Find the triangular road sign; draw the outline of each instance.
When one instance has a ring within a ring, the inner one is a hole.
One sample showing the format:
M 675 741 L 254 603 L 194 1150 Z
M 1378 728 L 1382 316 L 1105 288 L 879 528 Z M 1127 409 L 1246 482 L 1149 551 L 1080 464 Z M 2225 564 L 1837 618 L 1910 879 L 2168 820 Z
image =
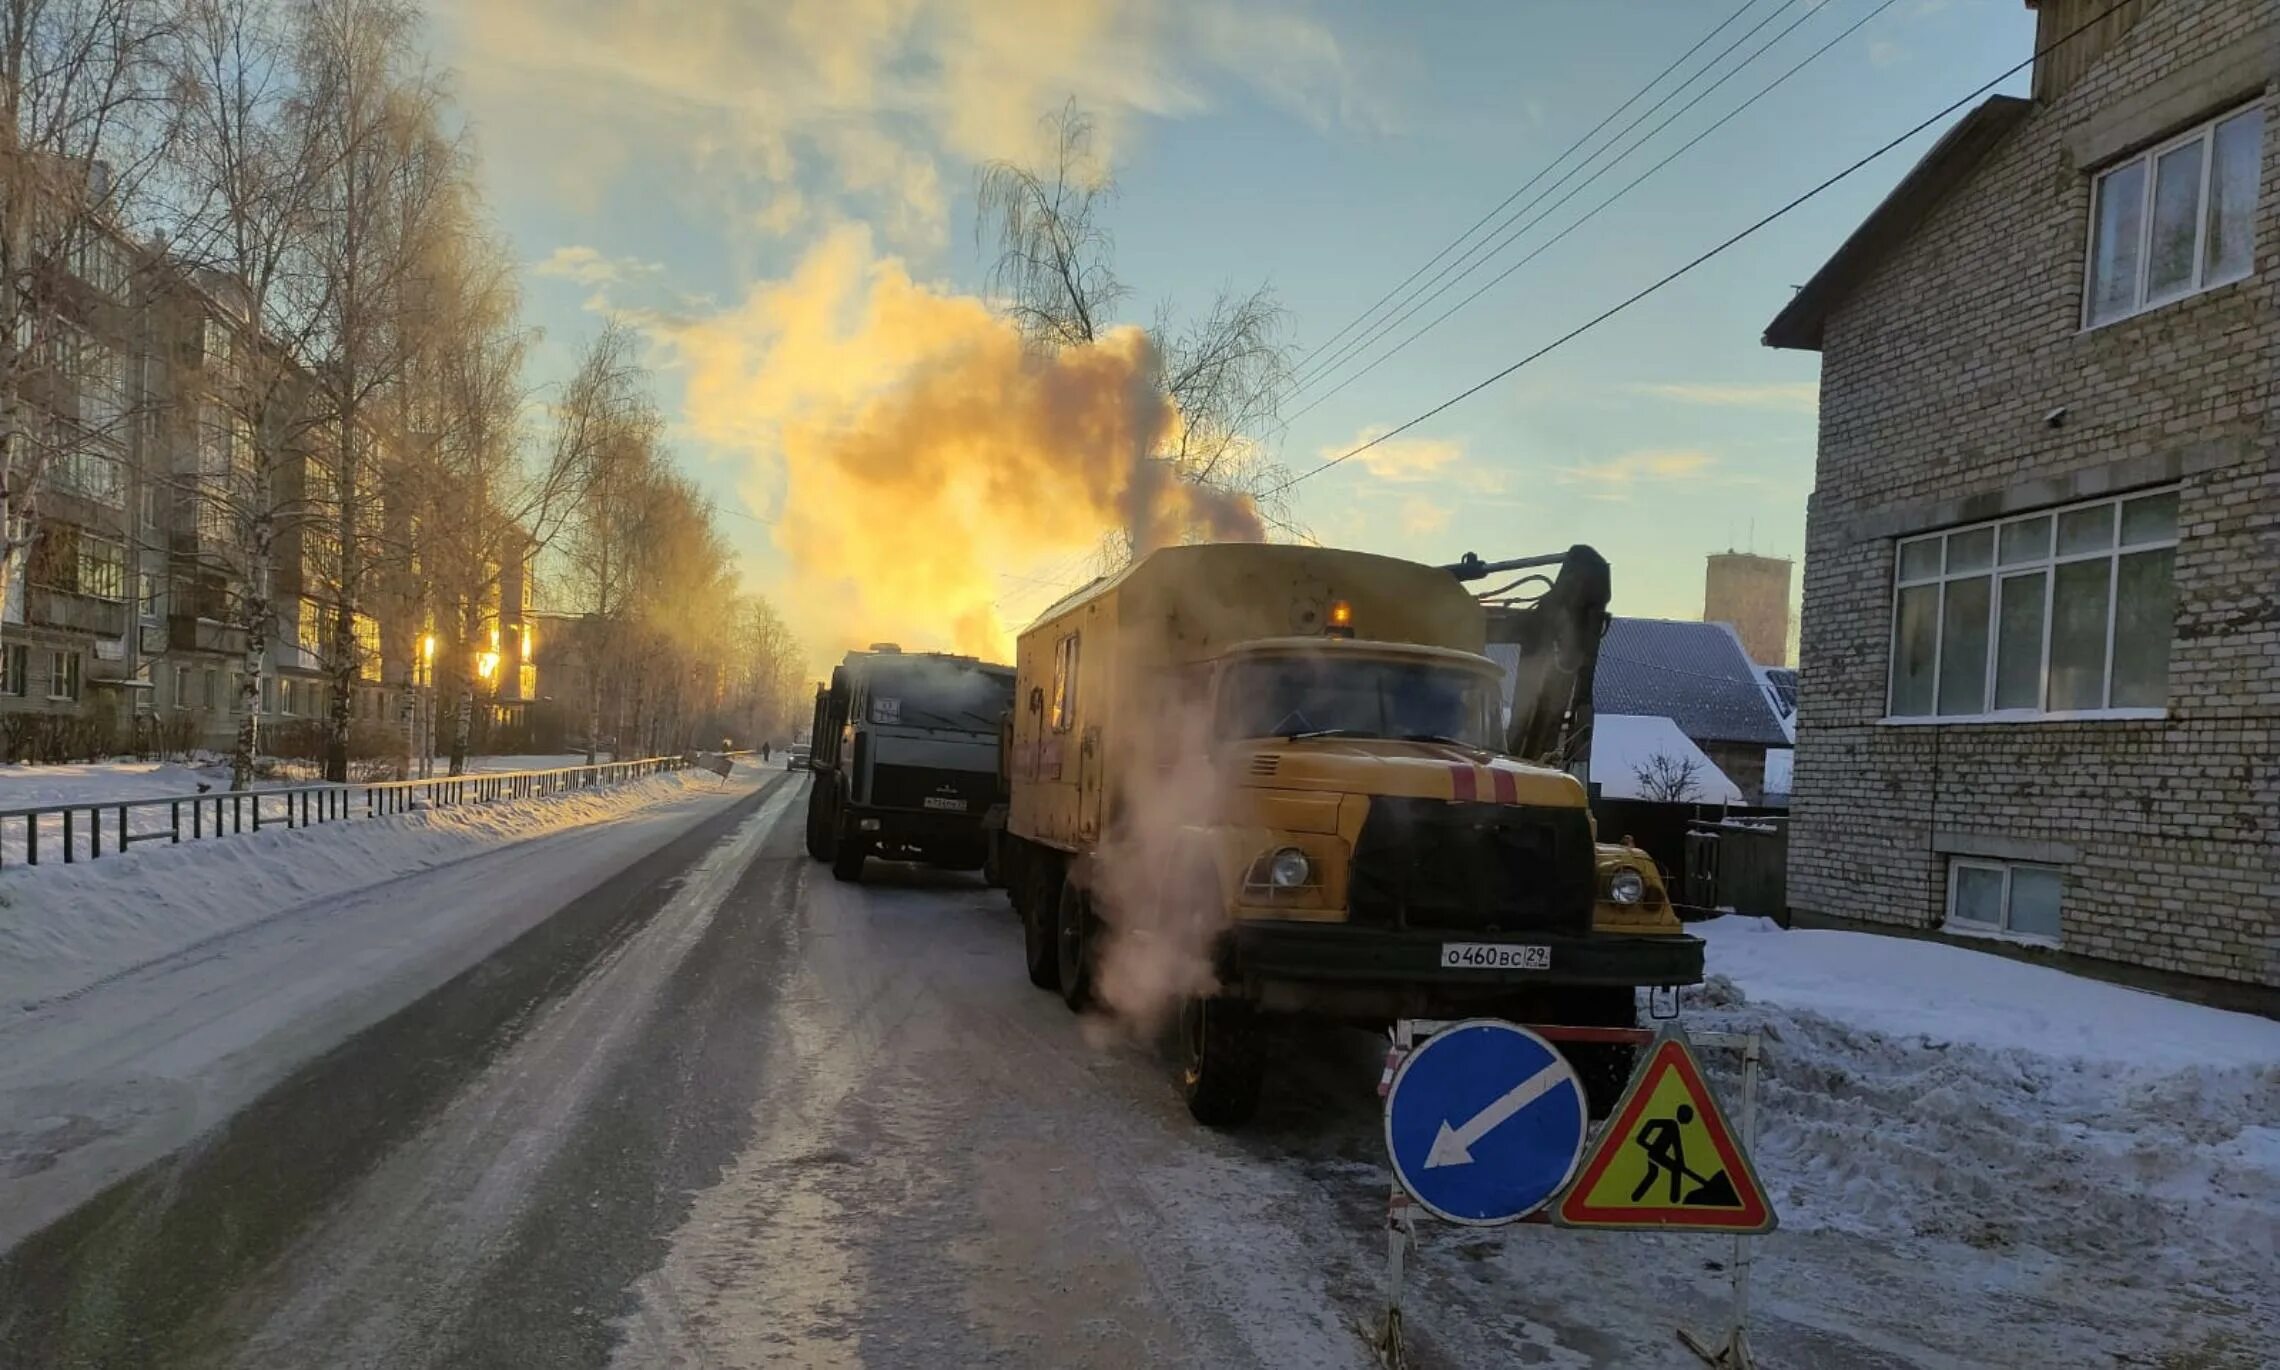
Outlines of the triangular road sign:
M 1553 1212 L 1552 1221 L 1559 1226 L 1677 1231 L 1702 1230 L 1745 1234 L 1771 1231 L 1778 1221 L 1751 1164 L 1736 1141 L 1682 1033 L 1659 1037 L 1607 1124 L 1596 1137 L 1578 1175 Z

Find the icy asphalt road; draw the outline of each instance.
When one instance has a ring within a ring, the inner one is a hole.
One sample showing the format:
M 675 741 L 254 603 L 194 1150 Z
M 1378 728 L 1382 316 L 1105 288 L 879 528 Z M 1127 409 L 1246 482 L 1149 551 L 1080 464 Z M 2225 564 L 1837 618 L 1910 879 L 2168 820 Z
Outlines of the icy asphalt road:
M 865 886 L 840 886 L 798 851 L 801 785 L 785 778 L 705 819 L 425 998 L 313 1061 L 221 1127 L 0 1258 L 0 1365 L 455 1366 L 1359 1366 L 1370 1362 L 1355 1325 L 1373 1316 L 1383 1258 L 1375 1044 L 1359 1032 L 1289 1042 L 1260 1124 L 1229 1137 L 1190 1124 L 1160 1053 L 1075 1019 L 1021 975 L 1018 931 L 1001 897 L 970 878 L 874 864 Z M 1972 1267 L 1833 1232 L 1799 1232 L 1764 1244 L 1756 1347 L 1769 1366 L 2009 1365 L 2107 1348 L 2115 1328 L 2167 1303 L 2156 1291 L 2066 1287 L 2029 1258 Z M 1671 1327 L 1715 1325 L 1723 1240 L 1430 1228 L 1411 1326 L 1419 1366 L 1686 1366 Z

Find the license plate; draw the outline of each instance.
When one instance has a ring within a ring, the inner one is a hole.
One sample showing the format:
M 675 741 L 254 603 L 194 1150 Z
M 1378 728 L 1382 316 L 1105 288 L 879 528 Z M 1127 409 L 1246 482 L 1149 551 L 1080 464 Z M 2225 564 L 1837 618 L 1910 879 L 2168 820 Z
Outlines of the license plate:
M 1444 968 L 1542 970 L 1550 969 L 1550 948 L 1546 946 L 1467 942 L 1450 942 L 1442 944 L 1440 965 Z
M 923 798 L 923 806 L 928 809 L 956 811 L 965 811 L 968 807 L 967 801 L 957 798 L 934 796 L 928 796 Z

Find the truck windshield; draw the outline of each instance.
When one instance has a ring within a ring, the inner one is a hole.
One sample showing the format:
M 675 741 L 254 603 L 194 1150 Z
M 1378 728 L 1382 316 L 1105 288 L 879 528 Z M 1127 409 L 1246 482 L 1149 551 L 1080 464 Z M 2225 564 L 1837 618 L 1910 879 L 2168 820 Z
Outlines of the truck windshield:
M 875 724 L 895 724 L 976 732 L 995 732 L 1012 701 L 1011 674 L 968 664 L 915 660 L 873 667 L 868 693 L 868 719 Z
M 1220 689 L 1219 730 L 1223 737 L 1252 737 L 1324 734 L 1417 740 L 1441 740 L 1492 749 L 1496 746 L 1499 713 L 1496 678 L 1483 672 L 1413 662 L 1273 656 L 1231 664 Z

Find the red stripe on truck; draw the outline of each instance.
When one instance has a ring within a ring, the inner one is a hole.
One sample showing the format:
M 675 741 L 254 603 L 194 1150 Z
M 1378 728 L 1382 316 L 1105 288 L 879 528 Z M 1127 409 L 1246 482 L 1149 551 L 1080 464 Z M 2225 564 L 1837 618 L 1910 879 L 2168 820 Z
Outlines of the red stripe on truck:
M 1452 775 L 1453 799 L 1459 802 L 1468 802 L 1477 799 L 1477 775 L 1472 765 L 1460 763 L 1452 763 L 1450 768 Z
M 1492 776 L 1496 801 L 1501 804 L 1514 804 L 1518 801 L 1516 778 L 1512 772 L 1493 765 L 1490 769 Z

